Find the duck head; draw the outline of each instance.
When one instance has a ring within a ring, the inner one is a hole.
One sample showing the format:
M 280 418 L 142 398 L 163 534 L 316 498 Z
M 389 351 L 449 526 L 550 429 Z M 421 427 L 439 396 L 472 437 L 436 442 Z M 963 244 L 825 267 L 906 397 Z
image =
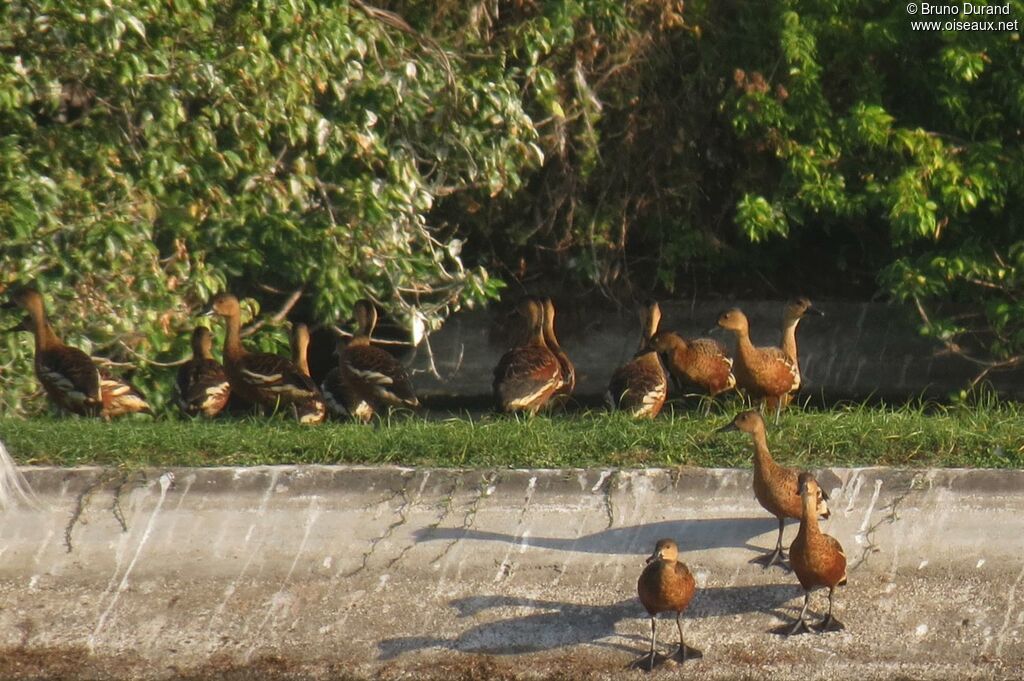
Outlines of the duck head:
M 763 418 L 757 410 L 750 410 L 739 413 L 729 424 L 716 430 L 715 433 L 723 433 L 733 431 L 740 431 L 752 434 L 765 430 L 765 426 Z
M 675 561 L 678 557 L 678 547 L 675 541 L 669 538 L 664 538 L 657 541 L 653 553 L 647 558 L 646 563 L 650 563 L 659 560 Z

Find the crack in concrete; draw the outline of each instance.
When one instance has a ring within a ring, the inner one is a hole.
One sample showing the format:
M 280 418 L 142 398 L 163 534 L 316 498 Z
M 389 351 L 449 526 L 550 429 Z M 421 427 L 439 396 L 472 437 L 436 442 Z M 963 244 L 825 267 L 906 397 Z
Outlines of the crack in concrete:
M 400 497 L 403 499 L 403 504 L 397 509 L 398 519 L 390 524 L 383 533 L 372 540 L 367 551 L 363 553 L 361 565 L 343 576 L 351 577 L 366 569 L 370 558 L 376 550 L 377 546 L 391 536 L 395 529 L 407 522 L 406 510 L 410 503 L 408 496 L 409 483 L 415 476 L 415 472 L 411 472 L 407 475 L 402 474 L 403 485 L 399 490 L 377 504 L 365 506 L 367 509 L 385 503 L 390 507 L 391 502 Z
M 122 479 L 121 486 L 127 476 L 123 471 L 115 471 L 105 470 L 84 488 L 76 497 L 75 506 L 67 523 L 64 530 L 64 541 L 67 553 L 71 553 L 73 549 L 72 535 L 75 527 L 78 523 L 86 524 L 81 518 L 92 496 L 106 483 L 117 479 L 119 475 Z M 122 520 L 115 514 L 122 526 L 126 529 Z
M 488 496 L 487 490 L 500 481 L 500 475 L 497 473 L 485 473 L 482 477 L 480 484 L 477 487 L 477 495 L 468 505 L 462 524 L 462 536 L 448 543 L 441 553 L 428 563 L 431 565 L 435 564 L 447 557 L 452 549 L 468 532 L 473 527 L 479 507 L 484 497 Z
M 121 477 L 114 489 L 113 494 L 113 499 L 110 507 L 110 511 L 121 527 L 123 532 L 127 532 L 129 528 L 122 511 L 120 501 L 123 490 L 132 477 L 125 472 Z M 137 471 L 141 479 L 138 487 L 144 486 L 147 482 L 147 478 L 144 471 Z
M 452 511 L 452 499 L 462 485 L 462 477 L 456 477 L 455 483 L 445 496 L 443 509 L 437 519 L 426 525 L 425 530 L 436 529 Z M 388 561 L 384 568 L 389 569 L 397 562 L 403 558 L 417 545 L 414 541 L 405 546 L 395 557 Z M 419 492 L 423 492 L 422 485 Z
M 614 515 L 615 511 L 612 497 L 612 493 L 617 487 L 621 474 L 621 470 L 615 469 L 602 481 L 601 487 L 607 519 L 606 529 L 611 529 L 614 525 L 615 519 Z
M 921 488 L 920 483 L 924 481 L 920 474 L 914 476 L 905 490 L 900 493 L 886 506 L 879 511 L 885 515 L 876 522 L 863 531 L 862 535 L 865 542 L 865 546 L 860 556 L 855 564 L 848 569 L 851 573 L 867 562 L 868 556 L 881 550 L 875 541 L 874 534 L 878 528 L 885 524 L 894 524 L 900 520 L 899 511 L 899 505 L 913 492 Z

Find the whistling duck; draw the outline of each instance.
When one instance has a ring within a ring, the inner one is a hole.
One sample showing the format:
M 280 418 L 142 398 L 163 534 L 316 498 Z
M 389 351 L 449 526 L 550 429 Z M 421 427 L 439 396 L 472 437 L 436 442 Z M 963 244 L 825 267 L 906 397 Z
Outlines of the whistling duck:
M 791 634 L 811 630 L 805 619 L 811 591 L 818 588 L 829 588 L 829 610 L 821 625 L 821 632 L 831 628 L 841 629 L 842 625 L 832 616 L 835 587 L 847 584 L 845 553 L 841 545 L 835 538 L 821 531 L 818 522 L 818 507 L 821 491 L 813 475 L 809 473 L 799 475 L 798 485 L 802 507 L 802 517 L 799 531 L 790 548 L 790 563 L 805 592 L 803 607 Z
M 248 402 L 273 409 L 279 406 L 297 404 L 319 397 L 317 388 L 311 378 L 300 371 L 290 359 L 269 353 L 247 351 L 241 343 L 241 311 L 237 297 L 228 293 L 222 293 L 215 296 L 207 313 L 225 318 L 227 327 L 223 354 L 225 368 L 232 392 Z
M 100 373 L 90 357 L 80 349 L 65 345 L 54 332 L 48 322 L 41 293 L 33 289 L 21 289 L 11 293 L 11 302 L 4 307 L 21 306 L 30 317 L 17 328 L 33 331 L 35 346 L 34 366 L 37 377 L 51 400 L 64 410 L 80 415 L 93 416 L 99 415 L 103 406 L 100 388 Z
M 637 582 L 638 595 L 642 604 L 651 617 L 651 642 L 649 655 L 648 670 L 653 669 L 655 659 L 657 615 L 662 612 L 675 612 L 677 627 L 679 634 L 679 653 L 681 660 L 685 662 L 687 650 L 683 637 L 681 614 L 689 604 L 695 593 L 695 580 L 687 566 L 678 560 L 678 545 L 671 539 L 661 539 L 657 543 L 651 556 L 647 558 L 646 565 Z
M 223 366 L 213 358 L 212 351 L 213 335 L 206 326 L 196 326 L 191 336 L 192 358 L 178 369 L 176 382 L 177 394 L 177 404 L 184 414 L 191 417 L 201 415 L 210 418 L 214 417 L 224 409 L 230 396 L 230 385 Z
M 552 298 L 545 298 L 542 303 L 544 310 L 544 339 L 548 348 L 556 357 L 559 363 L 560 371 L 560 384 L 555 390 L 551 402 L 567 400 L 574 390 L 576 381 L 575 368 L 568 356 L 562 349 L 556 337 L 554 328 L 555 310 Z
M 775 410 L 777 423 L 782 405 L 783 397 L 799 385 L 799 373 L 796 365 L 780 347 L 755 347 L 750 340 L 748 319 L 741 310 L 734 308 L 722 314 L 718 321 L 718 326 L 733 332 L 737 339 L 737 352 L 733 369 L 737 385 L 755 400 L 760 400 L 770 408 Z
M 291 338 L 292 360 L 299 370 L 308 377 L 310 376 L 307 354 L 310 339 L 308 327 L 302 323 L 298 323 L 293 326 Z M 309 425 L 323 423 L 326 419 L 328 409 L 319 395 L 304 401 L 295 403 L 296 417 L 300 423 Z
M 649 301 L 640 308 L 641 336 L 640 349 L 632 360 L 619 368 L 613 373 L 605 399 L 612 409 L 619 409 L 630 412 L 636 418 L 655 418 L 662 408 L 667 394 L 667 378 L 658 353 L 648 347 L 649 340 L 657 331 L 661 316 L 660 307 L 656 301 Z
M 517 304 L 516 313 L 522 318 L 524 335 L 523 341 L 502 356 L 494 371 L 493 390 L 497 408 L 506 413 L 523 411 L 533 415 L 547 402 L 561 383 L 561 370 L 558 359 L 545 343 L 544 334 L 544 305 L 535 298 L 525 298 Z
M 738 414 L 731 423 L 719 429 L 718 433 L 737 430 L 747 433 L 752 437 L 754 456 L 754 480 L 753 485 L 755 496 L 764 509 L 778 518 L 778 535 L 775 550 L 765 559 L 765 569 L 784 557 L 782 544 L 785 518 L 799 519 L 803 517 L 803 508 L 800 501 L 797 470 L 777 464 L 772 457 L 767 445 L 765 423 L 760 413 L 754 409 Z M 828 497 L 819 488 L 819 497 L 817 503 L 817 514 L 825 518 L 829 517 L 830 513 L 827 503 Z
M 346 410 L 356 418 L 365 422 L 376 411 L 391 407 L 418 408 L 419 404 L 410 377 L 404 366 L 387 351 L 371 345 L 371 336 L 377 322 L 377 312 L 372 302 L 364 299 L 356 302 L 354 310 L 358 328 L 357 334 L 339 352 L 339 367 L 340 371 L 337 387 L 343 394 L 337 403 L 345 406 Z
M 366 424 L 372 417 L 374 413 L 373 407 L 357 393 L 356 389 L 345 378 L 339 365 L 331 369 L 324 377 L 320 385 L 320 389 L 325 402 L 331 413 L 341 418 L 350 418 Z M 337 349 L 334 355 L 340 359 L 340 353 Z
M 64 344 L 49 325 L 42 296 L 36 289 L 28 288 L 14 291 L 6 307 L 20 306 L 30 315 L 15 328 L 32 331 L 35 342 L 34 366 L 37 377 L 51 400 L 64 410 L 84 416 L 100 416 L 105 420 L 128 413 L 141 412 L 152 413 L 150 407 L 138 391 L 127 381 L 110 376 L 99 370 L 88 355 L 79 349 Z
M 795 368 L 796 376 L 794 385 L 789 392 L 781 397 L 781 406 L 787 406 L 800 387 L 801 379 L 798 357 L 796 337 L 796 329 L 801 319 L 807 314 L 822 316 L 825 314 L 813 306 L 810 300 L 805 297 L 798 297 L 787 302 L 783 310 L 781 342 L 781 348 Z
M 718 341 L 708 338 L 701 338 L 690 340 L 683 339 L 679 334 L 671 331 L 663 331 L 654 335 L 649 342 L 649 347 L 665 357 L 666 363 L 673 378 L 680 385 L 696 387 L 713 397 L 736 386 L 736 380 L 732 371 L 733 361 L 727 354 L 725 348 Z

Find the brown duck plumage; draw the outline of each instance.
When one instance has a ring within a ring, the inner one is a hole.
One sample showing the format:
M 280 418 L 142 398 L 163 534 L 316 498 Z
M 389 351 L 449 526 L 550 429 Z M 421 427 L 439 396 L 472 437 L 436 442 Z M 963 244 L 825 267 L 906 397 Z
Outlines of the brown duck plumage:
M 663 331 L 656 334 L 650 341 L 650 347 L 665 357 L 668 368 L 676 382 L 681 385 L 695 387 L 713 397 L 736 386 L 736 380 L 732 371 L 733 361 L 728 355 L 723 345 L 714 339 L 702 338 L 687 340 L 675 332 Z
M 225 318 L 227 326 L 224 349 L 224 365 L 230 384 L 232 393 L 251 403 L 274 409 L 280 406 L 296 404 L 318 397 L 318 389 L 310 377 L 301 372 L 290 359 L 273 354 L 247 351 L 241 343 L 241 312 L 237 297 L 227 293 L 220 293 L 213 299 L 209 313 L 218 315 Z
M 694 578 L 687 566 L 678 560 L 678 546 L 672 539 L 662 539 L 657 542 L 654 550 L 638 580 L 637 587 L 639 599 L 651 618 L 651 640 L 648 669 L 652 669 L 655 659 L 657 615 L 663 612 L 675 612 L 680 644 L 679 653 L 684 661 L 687 649 L 684 642 L 680 616 L 693 598 L 696 586 Z
M 796 329 L 801 319 L 808 314 L 823 316 L 824 313 L 813 306 L 810 300 L 805 297 L 799 297 L 788 301 L 783 310 L 782 322 L 781 349 L 792 363 L 796 372 L 796 378 L 793 386 L 788 393 L 782 396 L 781 405 L 786 407 L 800 387 L 802 378 L 799 365 L 796 335 Z
M 32 331 L 35 342 L 34 366 L 36 375 L 50 399 L 62 409 L 79 415 L 100 416 L 105 420 L 128 413 L 141 412 L 151 413 L 150 407 L 139 391 L 127 381 L 100 371 L 85 352 L 64 344 L 49 325 L 42 296 L 38 291 L 30 288 L 12 292 L 11 305 L 21 306 L 29 315 L 18 328 Z
M 92 416 L 99 415 L 103 406 L 100 387 L 100 373 L 88 354 L 76 348 L 65 345 L 49 325 L 42 296 L 35 289 L 21 289 L 11 293 L 11 303 L 4 307 L 20 306 L 29 314 L 28 321 L 23 321 L 19 328 L 33 332 L 35 344 L 34 366 L 36 375 L 50 399 L 62 409 L 79 415 Z
M 749 323 L 744 313 L 735 307 L 722 314 L 717 322 L 719 326 L 734 333 L 737 340 L 737 351 L 733 367 L 737 386 L 748 394 L 753 400 L 761 400 L 771 409 L 775 410 L 777 417 L 782 403 L 783 397 L 799 385 L 799 372 L 797 366 L 780 347 L 754 347 L 749 335 Z
M 791 633 L 810 629 L 805 619 L 811 590 L 822 588 L 829 588 L 829 611 L 822 623 L 822 632 L 832 627 L 842 628 L 841 624 L 833 618 L 832 613 L 835 587 L 847 584 L 846 565 L 846 556 L 839 541 L 820 530 L 818 520 L 818 507 L 821 491 L 814 477 L 809 472 L 799 475 L 798 484 L 802 509 L 802 515 L 800 529 L 790 548 L 790 563 L 801 585 L 805 591 L 804 604 L 798 620 Z
M 545 298 L 542 303 L 544 310 L 544 340 L 549 350 L 554 354 L 558 361 L 560 370 L 560 382 L 555 391 L 552 401 L 562 396 L 566 398 L 572 394 L 576 383 L 575 366 L 560 346 L 555 333 L 555 308 L 551 298 Z
M 613 373 L 605 399 L 611 408 L 630 412 L 635 418 L 654 418 L 662 410 L 667 394 L 668 388 L 666 374 L 659 355 L 654 349 L 649 347 L 650 340 L 657 332 L 661 317 L 660 306 L 653 300 L 640 307 L 641 338 L 640 348 L 633 360 L 620 367 Z
M 535 414 L 550 398 L 561 383 L 561 369 L 557 358 L 547 346 L 544 336 L 544 306 L 537 299 L 527 298 L 518 303 L 516 311 L 522 319 L 525 340 L 502 356 L 494 371 L 493 391 L 497 408 L 506 413 L 520 411 Z
M 182 412 L 191 417 L 199 415 L 211 418 L 220 413 L 226 405 L 230 396 L 230 385 L 224 367 L 213 358 L 212 351 L 213 338 L 209 328 L 197 325 L 191 336 L 192 358 L 178 369 L 176 382 L 177 394 L 177 403 Z
M 753 485 L 755 496 L 764 509 L 778 518 L 779 529 L 775 551 L 769 556 L 765 568 L 771 565 L 784 556 L 782 545 L 784 522 L 786 518 L 799 519 L 804 515 L 798 489 L 799 470 L 777 464 L 772 457 L 767 444 L 764 419 L 757 410 L 741 412 L 730 424 L 722 428 L 718 432 L 737 430 L 748 433 L 753 440 L 754 464 L 754 478 Z M 819 490 L 817 513 L 826 519 L 830 513 L 827 503 L 827 496 Z
M 308 361 L 308 349 L 310 338 L 308 327 L 302 323 L 298 323 L 293 326 L 291 338 L 292 360 L 299 370 L 308 377 L 310 376 Z M 326 419 L 327 413 L 327 408 L 323 399 L 319 395 L 294 404 L 297 419 L 300 423 L 311 425 L 323 423 Z
M 103 405 L 101 412 L 101 417 L 108 420 L 115 417 L 133 413 L 147 413 L 152 414 L 152 410 L 142 394 L 130 381 L 122 377 L 115 377 L 101 370 L 101 398 Z
M 404 366 L 387 351 L 371 345 L 371 336 L 377 321 L 377 313 L 373 303 L 367 300 L 359 300 L 355 306 L 355 314 L 359 331 L 339 353 L 339 374 L 331 379 L 332 391 L 337 390 L 341 395 L 331 398 L 357 419 L 365 421 L 376 411 L 394 407 L 418 408 L 419 402 L 410 378 Z

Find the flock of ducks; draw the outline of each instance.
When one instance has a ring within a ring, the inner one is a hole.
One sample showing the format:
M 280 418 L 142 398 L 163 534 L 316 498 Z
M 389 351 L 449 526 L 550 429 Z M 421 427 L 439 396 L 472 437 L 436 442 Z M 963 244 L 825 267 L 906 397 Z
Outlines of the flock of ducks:
M 213 418 L 225 408 L 231 394 L 267 409 L 291 408 L 299 422 L 312 424 L 325 422 L 329 411 L 365 423 L 377 413 L 393 408 L 417 408 L 419 403 L 407 370 L 388 352 L 371 344 L 378 314 L 372 303 L 361 299 L 354 308 L 358 330 L 347 344 L 337 346 L 338 363 L 318 385 L 311 378 L 307 360 L 309 329 L 300 323 L 292 327 L 292 358 L 247 350 L 241 340 L 241 313 L 238 298 L 224 292 L 214 297 L 206 314 L 220 316 L 226 324 L 222 366 L 213 356 L 211 330 L 201 325 L 191 333 L 192 358 L 179 368 L 176 384 L 177 404 L 186 415 Z M 805 297 L 785 304 L 780 347 L 755 347 L 750 340 L 748 320 L 739 309 L 727 310 L 717 323 L 737 338 L 737 355 L 731 359 L 719 342 L 708 338 L 686 339 L 674 332 L 660 331 L 661 311 L 656 301 L 640 307 L 640 343 L 634 358 L 613 372 L 606 397 L 610 406 L 639 418 L 655 418 L 664 404 L 670 380 L 713 396 L 737 387 L 778 415 L 801 385 L 795 330 L 803 315 L 819 313 Z M 744 411 L 718 432 L 741 430 L 753 439 L 754 497 L 780 524 L 775 550 L 765 558 L 765 569 L 785 558 L 783 532 L 786 518 L 800 520 L 800 529 L 788 552 L 791 566 L 805 592 L 804 605 L 791 633 L 812 630 L 806 618 L 811 591 L 823 587 L 829 589 L 829 609 L 819 629 L 842 628 L 832 615 L 835 588 L 846 583 L 846 557 L 839 542 L 819 529 L 818 518 L 829 518 L 828 499 L 811 474 L 776 464 L 768 448 L 764 418 L 758 410 Z M 130 413 L 151 411 L 143 396 L 127 381 L 101 371 L 84 351 L 64 344 L 49 325 L 41 293 L 31 288 L 14 291 L 6 307 L 20 306 L 28 314 L 16 328 L 32 332 L 35 340 L 35 372 L 51 401 L 68 412 L 107 419 Z M 554 335 L 555 307 L 549 298 L 526 297 L 515 306 L 517 339 L 494 369 L 493 393 L 499 411 L 533 413 L 568 398 L 575 386 L 575 368 Z M 648 670 L 656 663 L 656 615 L 674 611 L 680 638 L 679 656 L 687 658 L 680 620 L 697 587 L 688 566 L 678 560 L 678 546 L 671 538 L 659 540 L 637 583 L 639 598 L 652 619 Z
M 812 474 L 776 464 L 768 450 L 765 423 L 759 411 L 751 410 L 738 414 L 733 421 L 715 432 L 742 431 L 751 436 L 754 452 L 754 493 L 761 506 L 779 519 L 779 532 L 775 550 L 764 559 L 766 569 L 786 557 L 782 544 L 785 518 L 800 520 L 799 530 L 789 549 L 790 565 L 804 591 L 803 605 L 795 624 L 787 631 L 790 635 L 806 632 L 840 630 L 844 627 L 833 615 L 835 588 L 847 584 L 846 557 L 840 542 L 820 529 L 819 518 L 829 518 L 828 498 Z M 649 653 L 637 663 L 646 661 L 648 670 L 652 669 L 658 656 L 656 652 L 657 615 L 664 612 L 675 613 L 680 640 L 676 655 L 684 662 L 689 648 L 684 644 L 681 616 L 695 595 L 696 585 L 692 572 L 678 558 L 678 546 L 674 540 L 667 538 L 658 540 L 637 583 L 638 597 L 651 618 L 651 641 Z M 807 618 L 812 590 L 828 588 L 828 611 L 817 628 L 812 627 Z
M 291 335 L 292 357 L 246 350 L 241 338 L 241 311 L 238 299 L 229 293 L 215 295 L 206 314 L 222 317 L 226 326 L 222 365 L 213 357 L 211 330 L 200 325 L 194 329 L 191 340 L 193 357 L 178 369 L 175 400 L 184 415 L 213 418 L 224 410 L 231 396 L 266 410 L 290 409 L 301 424 L 325 423 L 329 414 L 365 423 L 375 415 L 394 408 L 417 409 L 420 405 L 407 369 L 391 354 L 371 343 L 378 316 L 375 306 L 368 300 L 357 301 L 354 310 L 358 330 L 348 343 L 337 346 L 338 363 L 317 386 L 310 374 L 307 358 L 310 330 L 303 324 L 295 324 Z M 730 357 L 721 343 L 711 338 L 686 339 L 673 331 L 660 331 L 661 311 L 657 301 L 640 306 L 640 344 L 633 358 L 612 373 L 605 399 L 611 409 L 626 412 L 637 418 L 654 418 L 663 409 L 670 383 L 714 397 L 735 387 L 777 414 L 789 403 L 801 384 L 795 329 L 805 314 L 822 314 L 804 297 L 785 304 L 780 347 L 755 347 L 750 340 L 748 320 L 739 308 L 725 311 L 717 324 L 737 336 L 737 356 Z M 28 314 L 16 328 L 33 332 L 35 343 L 35 373 L 50 399 L 64 411 L 106 419 L 152 410 L 141 393 L 128 381 L 100 370 L 86 353 L 63 343 L 49 324 L 42 295 L 33 288 L 15 290 L 4 307 L 21 306 Z M 515 341 L 494 369 L 492 389 L 498 412 L 532 414 L 567 401 L 576 387 L 575 367 L 555 336 L 555 308 L 550 298 L 527 296 L 517 303 L 512 329 Z

